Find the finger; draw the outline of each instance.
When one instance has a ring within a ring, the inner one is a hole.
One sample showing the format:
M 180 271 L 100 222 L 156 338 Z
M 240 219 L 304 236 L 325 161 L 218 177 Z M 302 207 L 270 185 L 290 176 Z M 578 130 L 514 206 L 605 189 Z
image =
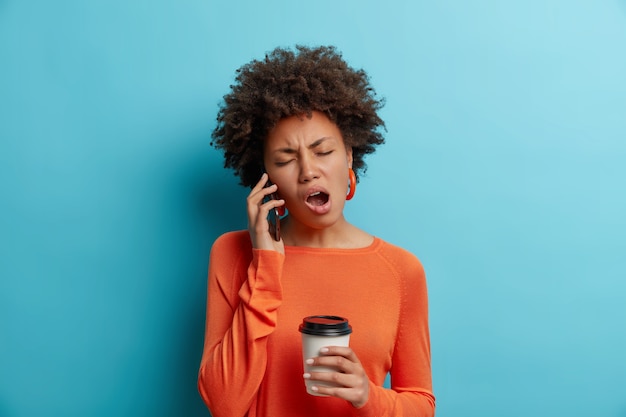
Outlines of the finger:
M 318 372 L 312 371 L 304 374 L 304 378 L 313 381 L 319 382 L 323 385 L 329 384 L 331 386 L 346 387 L 348 388 L 356 386 L 358 383 L 357 377 L 353 374 L 348 374 L 340 372 L 324 371 Z
M 267 211 L 268 212 L 270 211 L 269 210 L 277 208 L 284 205 L 285 203 L 286 202 L 282 199 L 273 199 L 264 203 L 261 207 L 262 209 Z
M 265 197 L 277 191 L 277 185 L 273 184 L 269 186 L 265 186 L 258 188 L 255 186 L 251 191 L 248 196 L 247 200 L 249 205 L 261 205 Z
M 313 358 L 311 366 L 321 366 L 331 368 L 343 373 L 351 373 L 355 370 L 358 365 L 355 363 L 342 356 L 321 356 L 319 357 Z
M 264 173 L 259 181 L 252 189 L 248 195 L 247 201 L 249 220 L 252 224 L 256 223 L 257 217 L 259 213 L 259 207 L 262 206 L 264 198 L 277 190 L 277 185 L 272 185 L 266 188 L 268 177 L 266 173 Z M 267 213 L 271 207 L 271 205 L 267 207 L 266 206 L 264 215 L 267 216 Z
M 340 386 L 326 386 L 319 384 L 314 384 L 314 390 L 323 395 L 328 395 L 344 399 L 350 402 L 357 408 L 362 407 L 367 401 L 369 394 L 369 380 L 355 352 L 350 347 L 329 346 L 324 348 L 320 349 L 320 356 L 307 360 L 307 364 L 313 366 L 324 366 L 331 367 L 338 370 L 338 372 L 311 372 L 304 376 L 306 378 L 323 383 L 330 383 Z
M 265 196 L 270 194 L 276 191 L 277 187 L 273 184 L 267 187 L 267 184 L 269 179 L 268 174 L 264 173 L 257 184 L 253 187 L 248 195 L 247 200 L 249 205 L 259 205 L 262 201 Z
M 336 397 L 344 399 L 350 402 L 352 398 L 356 398 L 356 394 L 351 392 L 354 389 L 343 387 L 336 387 L 320 385 L 314 385 L 310 388 L 315 392 L 324 395 Z
M 268 219 L 270 211 L 285 204 L 284 199 L 277 200 L 272 198 L 266 200 L 267 195 L 276 191 L 277 185 L 263 186 L 264 180 L 267 178 L 265 173 L 260 180 L 250 193 L 247 199 L 248 210 L 248 227 L 252 235 L 253 239 L 256 243 L 261 244 L 256 238 L 261 236 L 264 240 L 271 228 Z
M 359 362 L 358 358 L 355 353 L 350 347 L 344 346 L 327 346 L 320 349 L 320 354 L 324 356 L 341 356 L 346 358 L 354 362 Z
M 249 202 L 249 210 L 248 208 L 250 223 L 258 225 L 259 223 L 264 228 L 267 222 L 267 218 L 270 211 L 284 205 L 285 201 L 282 199 L 277 200 L 273 199 L 263 203 L 254 203 L 251 199 Z
M 354 351 L 350 347 L 340 346 L 327 346 L 320 349 L 320 355 L 325 356 L 340 356 L 344 357 L 350 361 L 356 363 L 360 363 L 360 362 Z
M 323 395 L 335 397 L 348 401 L 358 408 L 359 408 L 367 402 L 368 393 L 366 389 L 359 388 L 338 386 L 338 387 L 320 385 L 315 384 L 311 388 L 313 391 Z
M 257 192 L 261 189 L 265 187 L 269 179 L 269 177 L 267 173 L 263 173 L 261 177 L 257 183 L 252 189 L 252 192 Z

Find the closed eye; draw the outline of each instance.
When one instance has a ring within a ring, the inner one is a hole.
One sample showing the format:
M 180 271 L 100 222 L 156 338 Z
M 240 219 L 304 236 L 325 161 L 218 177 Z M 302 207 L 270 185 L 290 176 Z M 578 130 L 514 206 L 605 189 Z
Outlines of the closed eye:
M 291 162 L 293 160 L 289 160 L 287 161 L 276 161 L 274 164 L 279 167 L 284 166 Z

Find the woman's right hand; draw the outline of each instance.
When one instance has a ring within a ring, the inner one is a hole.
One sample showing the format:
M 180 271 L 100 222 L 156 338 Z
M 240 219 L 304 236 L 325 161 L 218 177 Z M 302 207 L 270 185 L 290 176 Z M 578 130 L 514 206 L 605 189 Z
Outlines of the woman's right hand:
M 265 172 L 259 181 L 252 189 L 247 198 L 248 228 L 250 234 L 253 247 L 257 249 L 274 250 L 284 254 L 284 244 L 282 238 L 278 241 L 274 240 L 269 231 L 269 223 L 267 219 L 270 210 L 284 205 L 284 200 L 280 199 L 270 200 L 264 203 L 265 197 L 277 191 L 277 185 L 273 184 L 266 187 L 269 177 Z

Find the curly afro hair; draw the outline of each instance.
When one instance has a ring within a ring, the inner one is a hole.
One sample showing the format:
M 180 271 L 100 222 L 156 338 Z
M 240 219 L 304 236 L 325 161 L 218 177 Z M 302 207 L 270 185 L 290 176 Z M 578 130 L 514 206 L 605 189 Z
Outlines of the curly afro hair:
M 231 92 L 225 96 L 217 117 L 217 126 L 212 134 L 211 145 L 224 152 L 225 167 L 234 169 L 235 175 L 239 176 L 241 185 L 251 187 L 257 183 L 263 171 L 263 142 L 268 133 L 281 119 L 294 115 L 305 115 L 310 118 L 313 111 L 323 112 L 341 130 L 345 144 L 353 149 L 353 169 L 357 177 L 366 169 L 364 155 L 374 152 L 376 146 L 385 142 L 380 129 L 386 127 L 377 112 L 384 104 L 384 99 L 377 99 L 366 72 L 349 67 L 335 47 L 331 46 L 314 47 L 296 46 L 295 50 L 277 48 L 265 56 L 264 61 L 254 60 L 238 69 L 235 84 L 231 86 Z

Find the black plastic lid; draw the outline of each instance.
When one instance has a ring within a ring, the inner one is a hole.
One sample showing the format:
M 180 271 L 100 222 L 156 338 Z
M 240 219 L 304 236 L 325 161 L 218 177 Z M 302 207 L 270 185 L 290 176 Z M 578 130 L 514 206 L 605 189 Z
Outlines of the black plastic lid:
M 338 316 L 326 315 L 313 316 L 305 317 L 299 327 L 299 331 L 305 334 L 324 336 L 340 336 L 352 333 L 352 329 L 347 319 Z

